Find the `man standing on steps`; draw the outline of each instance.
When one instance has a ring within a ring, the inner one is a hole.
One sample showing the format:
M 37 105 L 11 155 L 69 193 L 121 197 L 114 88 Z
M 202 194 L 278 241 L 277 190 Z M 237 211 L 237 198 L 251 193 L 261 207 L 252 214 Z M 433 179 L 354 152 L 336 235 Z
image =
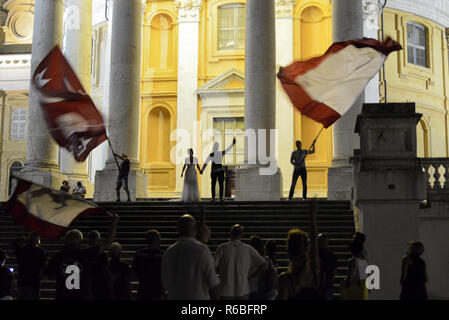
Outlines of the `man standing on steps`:
M 222 159 L 226 153 L 227 153 L 234 147 L 236 143 L 235 137 L 232 144 L 227 149 L 223 151 L 219 151 L 219 146 L 218 142 L 214 143 L 213 152 L 209 155 L 200 172 L 202 174 L 206 168 L 208 163 L 212 160 L 211 179 L 211 187 L 212 201 L 216 200 L 215 199 L 215 187 L 218 178 L 219 185 L 219 189 L 220 201 L 223 201 L 223 193 L 224 173 L 224 169 L 222 165 Z
M 297 150 L 294 151 L 291 156 L 291 163 L 294 167 L 291 186 L 289 194 L 289 201 L 293 198 L 295 188 L 297 180 L 301 176 L 303 188 L 303 198 L 306 199 L 307 197 L 307 170 L 305 164 L 305 159 L 307 155 L 315 153 L 315 140 L 312 146 L 312 150 L 303 150 L 301 141 L 297 140 L 296 143 Z
M 126 154 L 119 155 L 114 153 L 114 155 L 123 161 L 120 166 L 119 170 L 119 174 L 117 178 L 116 185 L 117 200 L 115 201 L 119 202 L 120 200 L 120 190 L 123 184 L 123 187 L 126 193 L 127 193 L 128 199 L 127 201 L 131 201 L 130 195 L 128 187 L 128 177 L 130 169 L 130 162 Z

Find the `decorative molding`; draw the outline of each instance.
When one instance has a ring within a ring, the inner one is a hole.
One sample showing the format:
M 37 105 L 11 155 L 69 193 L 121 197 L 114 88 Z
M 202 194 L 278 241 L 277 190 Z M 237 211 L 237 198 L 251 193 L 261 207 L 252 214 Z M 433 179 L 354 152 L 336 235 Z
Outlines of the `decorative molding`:
M 389 8 L 394 9 L 416 15 L 428 19 L 432 20 L 437 23 L 445 27 L 449 27 L 449 1 L 443 0 L 388 0 L 386 7 Z
M 209 94 L 226 93 L 239 93 L 244 94 L 244 88 L 245 82 L 244 77 L 244 73 L 238 70 L 233 68 L 202 85 L 197 91 L 197 95 L 198 94 L 202 96 Z M 224 88 L 227 84 L 233 81 L 237 81 L 243 84 L 241 88 Z
M 178 18 L 179 22 L 199 22 L 200 16 L 200 10 L 202 6 L 203 2 L 202 0 L 175 0 L 175 7 L 177 8 L 178 12 Z
M 21 67 L 21 68 L 26 67 L 30 67 L 31 65 L 31 55 L 0 55 L 0 69 L 10 68 L 14 68 Z
M 31 42 L 33 31 L 34 9 L 34 0 L 10 0 L 4 4 L 4 9 L 8 10 L 8 16 L 5 23 L 6 43 L 16 43 Z
M 364 28 L 367 29 L 372 29 L 377 30 L 379 29 L 378 22 L 379 18 L 381 15 L 383 10 L 382 6 L 383 6 L 384 1 L 370 0 L 363 0 L 363 18 Z
M 275 5 L 275 10 L 276 18 L 293 18 L 294 14 L 294 7 L 296 4 L 296 0 L 276 0 Z

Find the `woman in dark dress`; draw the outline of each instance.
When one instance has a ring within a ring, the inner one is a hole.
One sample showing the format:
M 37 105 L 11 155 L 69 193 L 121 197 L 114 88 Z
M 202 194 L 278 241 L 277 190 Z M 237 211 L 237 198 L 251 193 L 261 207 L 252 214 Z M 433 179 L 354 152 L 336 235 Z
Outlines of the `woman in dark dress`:
M 400 298 L 402 300 L 427 300 L 427 293 L 425 285 L 427 281 L 426 266 L 424 260 L 420 257 L 424 251 L 424 247 L 422 243 L 417 241 L 411 241 L 408 246 L 406 256 L 403 257 L 402 262 L 401 284 L 402 288 Z

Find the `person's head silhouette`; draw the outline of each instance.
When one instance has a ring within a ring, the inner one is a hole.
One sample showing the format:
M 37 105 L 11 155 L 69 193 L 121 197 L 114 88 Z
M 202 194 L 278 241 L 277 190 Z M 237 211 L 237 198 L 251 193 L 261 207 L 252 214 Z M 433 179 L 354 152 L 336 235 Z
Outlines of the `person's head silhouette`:
M 72 229 L 68 231 L 65 236 L 65 246 L 69 248 L 76 248 L 80 246 L 83 239 L 83 235 L 82 234 L 78 229 Z
M 213 152 L 218 152 L 219 148 L 219 143 L 217 142 L 215 142 L 213 146 Z
M 298 150 L 300 150 L 302 146 L 302 145 L 301 141 L 297 140 L 296 142 L 296 146 Z
M 178 231 L 180 236 L 189 237 L 194 237 L 195 233 L 195 220 L 191 215 L 187 214 L 186 214 L 179 218 L 177 223 L 178 227 Z
M 188 150 L 188 154 L 189 156 L 193 156 L 194 153 L 192 148 L 189 148 Z
M 236 224 L 232 226 L 230 234 L 231 239 L 236 240 L 238 240 L 242 238 L 244 233 L 244 229 L 240 224 Z
M 87 237 L 89 245 L 94 246 L 99 244 L 101 240 L 101 236 L 99 232 L 96 230 L 92 230 L 88 233 Z

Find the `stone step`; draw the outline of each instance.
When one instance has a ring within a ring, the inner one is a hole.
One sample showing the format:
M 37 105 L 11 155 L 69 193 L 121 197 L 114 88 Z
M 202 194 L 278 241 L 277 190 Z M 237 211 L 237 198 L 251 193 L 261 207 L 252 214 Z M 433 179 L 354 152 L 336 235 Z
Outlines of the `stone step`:
M 279 272 L 285 271 L 288 264 L 288 257 L 286 253 L 286 240 L 287 232 L 292 228 L 301 228 L 308 233 L 310 222 L 310 201 L 245 202 L 227 201 L 223 202 L 207 202 L 203 203 L 206 213 L 206 221 L 212 232 L 209 247 L 213 254 L 219 244 L 229 241 L 229 231 L 231 226 L 236 223 L 242 224 L 245 228 L 246 238 L 254 234 L 260 236 L 263 240 L 274 239 L 277 244 L 277 259 L 279 266 Z M 141 201 L 131 203 L 123 202 L 119 203 L 111 202 L 97 204 L 110 212 L 114 212 L 120 215 L 116 240 L 122 244 L 123 251 L 122 256 L 125 261 L 131 264 L 136 251 L 145 247 L 145 232 L 152 227 L 161 231 L 161 244 L 163 251 L 177 240 L 176 221 L 182 214 L 190 213 L 199 219 L 199 210 L 197 205 L 187 205 L 174 201 L 169 202 L 157 201 Z M 339 282 L 347 272 L 346 260 L 349 258 L 348 245 L 355 230 L 353 216 L 349 202 L 319 200 L 318 204 L 317 223 L 319 232 L 329 233 L 330 237 L 329 245 L 336 255 L 338 260 L 337 278 L 335 288 L 339 287 Z M 7 261 L 8 266 L 17 267 L 17 262 L 11 247 L 11 241 L 28 232 L 22 227 L 16 226 L 9 215 L 5 211 L 0 209 L 0 248 L 5 249 L 9 257 Z M 106 236 L 111 224 L 111 217 L 106 214 L 98 214 L 79 218 L 73 222 L 71 227 L 80 229 L 86 237 L 88 231 L 96 229 Z M 63 239 L 53 240 L 42 239 L 41 245 L 46 251 L 47 256 L 50 257 L 62 247 Z M 51 280 L 43 280 L 41 293 L 42 299 L 49 299 L 54 298 L 55 282 Z M 134 280 L 132 287 L 134 294 L 137 289 L 138 283 Z

